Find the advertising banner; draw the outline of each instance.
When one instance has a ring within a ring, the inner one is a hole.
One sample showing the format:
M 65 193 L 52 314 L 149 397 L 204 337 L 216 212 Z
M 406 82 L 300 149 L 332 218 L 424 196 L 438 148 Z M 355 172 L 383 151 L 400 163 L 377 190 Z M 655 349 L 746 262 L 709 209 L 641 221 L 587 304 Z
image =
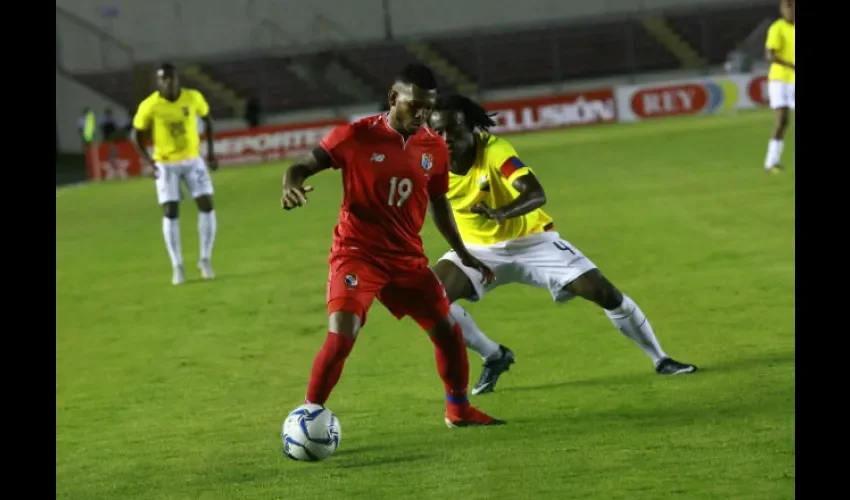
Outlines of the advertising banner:
M 717 113 L 731 110 L 752 108 L 766 104 L 765 75 L 734 74 L 675 81 L 623 86 L 617 88 L 615 92 L 620 121 L 626 122 L 665 117 Z
M 252 129 L 216 133 L 214 147 L 221 166 L 228 166 L 258 163 L 293 158 L 305 153 L 313 147 L 336 125 L 344 123 L 343 119 L 297 124 L 269 125 Z M 119 179 L 149 174 L 151 172 L 144 172 L 140 158 L 129 141 L 124 140 L 111 143 L 95 145 L 86 152 L 90 178 L 101 180 Z M 205 153 L 207 147 L 205 138 L 202 134 L 200 151 Z
M 498 125 L 491 130 L 496 134 L 506 134 L 563 128 L 603 123 L 613 123 L 617 121 L 617 111 L 613 88 L 605 88 L 573 93 L 516 100 L 505 100 L 484 103 L 484 107 L 490 111 L 497 112 L 495 119 Z

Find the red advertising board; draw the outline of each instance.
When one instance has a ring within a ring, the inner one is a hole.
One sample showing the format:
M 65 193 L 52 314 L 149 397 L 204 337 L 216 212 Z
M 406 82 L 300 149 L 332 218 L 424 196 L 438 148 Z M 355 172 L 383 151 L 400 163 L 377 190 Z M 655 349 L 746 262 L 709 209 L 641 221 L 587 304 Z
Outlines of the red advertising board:
M 761 75 L 753 78 L 748 82 L 747 90 L 749 97 L 753 102 L 759 105 L 768 105 L 769 103 L 767 87 L 767 79 L 766 75 Z
M 631 108 L 634 114 L 642 118 L 695 114 L 701 112 L 707 107 L 710 97 L 706 85 L 696 84 L 681 84 L 676 85 L 643 89 L 634 93 L 631 99 Z
M 344 120 L 329 120 L 325 121 L 295 124 L 271 125 L 256 128 L 215 133 L 214 146 L 220 165 L 224 166 L 271 161 L 290 158 L 303 154 L 316 145 L 334 126 L 344 122 Z M 144 174 L 140 159 L 129 141 L 120 141 L 110 144 L 100 144 L 90 150 L 87 154 L 90 179 L 120 179 Z M 201 152 L 206 152 L 205 136 L 202 136 Z
M 506 134 L 605 123 L 617 122 L 617 114 L 613 89 L 608 88 L 551 96 L 513 100 L 494 101 L 483 104 L 488 110 L 498 112 L 493 133 Z M 315 145 L 335 126 L 346 121 L 342 119 L 317 122 L 280 125 L 270 125 L 258 128 L 216 133 L 214 146 L 221 166 L 266 162 L 291 158 L 306 152 Z M 120 141 L 110 144 L 101 144 L 87 152 L 90 179 L 118 179 L 137 176 L 150 173 L 144 171 L 138 156 L 129 141 Z M 206 152 L 206 144 L 202 140 L 201 151 Z
M 484 103 L 485 108 L 498 113 L 495 119 L 498 125 L 492 129 L 494 133 L 503 134 L 544 130 L 602 123 L 616 123 L 617 115 L 613 89 L 605 88 L 573 93 L 562 94 L 551 96 L 512 100 L 497 101 Z

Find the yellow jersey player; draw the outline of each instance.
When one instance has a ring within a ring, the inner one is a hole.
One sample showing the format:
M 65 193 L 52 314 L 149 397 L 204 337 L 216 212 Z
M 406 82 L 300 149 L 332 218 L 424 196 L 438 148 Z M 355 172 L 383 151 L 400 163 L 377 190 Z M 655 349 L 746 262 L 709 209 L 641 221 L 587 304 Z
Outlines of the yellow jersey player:
M 203 121 L 207 138 L 207 160 L 212 171 L 218 169 L 213 144 L 213 126 L 208 103 L 199 91 L 181 87 L 176 68 L 171 64 L 165 63 L 156 71 L 158 90 L 141 102 L 134 117 L 131 140 L 142 160 L 154 173 L 158 202 L 163 208 L 162 230 L 173 269 L 172 283 L 177 286 L 185 281 L 185 274 L 181 252 L 178 203 L 181 197 L 180 185 L 183 181 L 197 204 L 199 211 L 198 227 L 200 244 L 200 256 L 198 267 L 203 279 L 212 279 L 214 275 L 211 263 L 211 259 L 217 224 L 212 198 L 214 191 L 206 163 L 200 153 L 200 140 L 197 128 L 199 116 Z M 152 157 L 141 143 L 148 134 L 153 143 L 154 151 Z
M 774 174 L 781 172 L 780 162 L 784 144 L 784 137 L 789 123 L 789 110 L 795 109 L 795 16 L 793 0 L 781 0 L 780 4 L 781 18 L 775 21 L 768 30 L 766 41 L 766 57 L 771 63 L 768 78 L 768 86 L 769 104 L 776 114 L 776 121 L 773 135 L 769 143 L 765 163 L 766 172 Z
M 470 252 L 495 273 L 495 280 L 484 286 L 479 272 L 464 265 L 454 253 L 448 251 L 433 268 L 444 284 L 450 301 L 452 317 L 461 325 L 466 345 L 484 358 L 484 369 L 471 394 L 476 395 L 493 391 L 500 375 L 514 363 L 514 352 L 492 340 L 479 329 L 466 310 L 456 303 L 459 298 L 477 302 L 489 290 L 502 285 L 517 283 L 548 290 L 557 303 L 565 302 L 576 296 L 589 300 L 603 308 L 615 327 L 639 346 L 654 362 L 655 371 L 660 374 L 682 374 L 696 372 L 696 366 L 673 360 L 662 350 L 646 317 L 639 307 L 606 279 L 593 262 L 556 232 L 553 220 L 542 208 L 546 201 L 544 190 L 530 168 L 525 165 L 509 142 L 487 132 L 495 123 L 490 115 L 479 105 L 465 96 L 455 94 L 440 96 L 429 119 L 429 126 L 444 137 L 450 149 L 450 171 L 448 196 L 461 237 Z

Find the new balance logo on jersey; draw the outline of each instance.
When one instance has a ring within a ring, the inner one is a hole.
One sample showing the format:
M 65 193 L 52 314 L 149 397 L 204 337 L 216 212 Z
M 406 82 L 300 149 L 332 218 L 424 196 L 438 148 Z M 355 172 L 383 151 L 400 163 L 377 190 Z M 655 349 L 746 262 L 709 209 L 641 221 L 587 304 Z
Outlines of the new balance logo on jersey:
M 373 153 L 371 157 L 370 161 L 375 162 L 379 162 L 379 163 L 384 161 L 386 157 L 384 154 L 377 153 Z

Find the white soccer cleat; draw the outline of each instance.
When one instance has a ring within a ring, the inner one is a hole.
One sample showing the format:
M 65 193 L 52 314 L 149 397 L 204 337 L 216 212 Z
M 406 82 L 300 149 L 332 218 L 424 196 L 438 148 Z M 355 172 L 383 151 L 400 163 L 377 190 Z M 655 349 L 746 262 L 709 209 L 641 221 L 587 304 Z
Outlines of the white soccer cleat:
M 201 273 L 202 279 L 209 280 L 214 279 L 215 276 L 209 260 L 202 260 L 198 262 L 198 268 Z
M 183 266 L 178 266 L 173 269 L 172 285 L 179 285 L 185 283 L 185 274 Z

